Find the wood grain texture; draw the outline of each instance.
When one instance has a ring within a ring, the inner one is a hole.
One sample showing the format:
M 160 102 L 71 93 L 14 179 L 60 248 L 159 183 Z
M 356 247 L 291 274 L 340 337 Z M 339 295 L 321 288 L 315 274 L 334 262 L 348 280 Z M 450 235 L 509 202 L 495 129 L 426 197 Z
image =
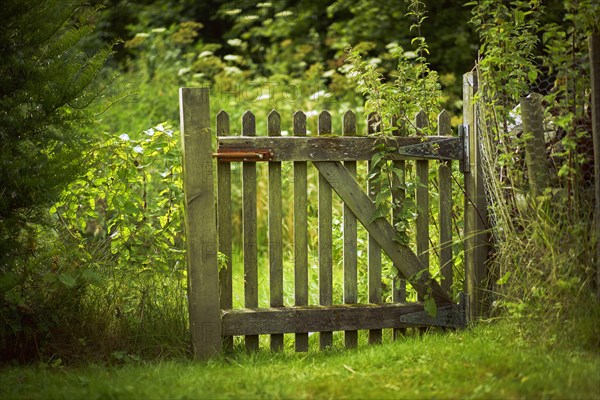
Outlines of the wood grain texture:
M 442 281 L 441 284 L 443 289 L 451 295 L 451 290 L 453 282 L 452 227 L 453 208 L 452 201 L 452 166 L 451 161 L 440 161 L 438 168 L 439 194 L 439 218 L 440 252 L 440 265 Z M 452 134 L 450 114 L 444 109 L 438 116 L 438 135 L 442 136 Z
M 268 222 L 269 228 L 268 232 L 269 240 L 270 292 L 270 307 L 283 307 L 283 248 L 282 225 L 282 189 L 281 162 L 269 162 L 269 171 Z M 281 119 L 279 113 L 273 109 L 268 116 L 268 136 L 281 136 Z M 284 338 L 282 334 L 273 334 L 271 337 L 271 350 L 275 351 L 279 351 L 283 350 L 284 342 Z
M 364 136 L 345 137 L 341 136 L 303 137 L 292 136 L 271 137 L 261 136 L 257 137 L 218 137 L 218 152 L 247 151 L 254 149 L 269 149 L 272 153 L 272 160 L 277 161 L 327 161 L 331 160 L 350 161 L 369 160 L 376 152 L 373 147 L 377 138 Z M 462 158 L 462 150 L 461 143 L 458 138 L 433 136 L 424 137 L 416 137 L 389 137 L 384 140 L 391 146 L 398 148 L 397 152 L 390 155 L 388 159 L 402 160 L 429 159 L 456 160 Z
M 348 206 L 344 203 L 343 210 L 343 233 L 344 243 L 343 252 L 344 274 L 344 303 L 349 304 L 356 304 L 358 300 L 357 261 L 357 222 L 356 218 Z M 352 111 L 348 111 L 344 114 L 343 121 L 343 135 L 347 137 L 356 135 L 357 130 L 356 121 L 356 116 Z M 345 332 L 345 344 L 347 348 L 356 348 L 358 345 L 358 332 L 355 330 Z M 357 169 L 356 161 L 345 161 L 344 165 L 352 177 L 356 177 Z
M 306 161 L 296 161 L 294 164 L 294 258 L 295 306 L 308 306 L 308 230 L 307 207 L 307 165 Z M 293 115 L 293 131 L 295 136 L 302 137 L 306 135 L 306 116 L 303 112 L 299 111 Z M 295 345 L 296 351 L 305 352 L 309 350 L 308 333 L 296 333 L 295 338 Z
M 350 331 L 366 329 L 397 328 L 416 326 L 445 326 L 452 325 L 459 326 L 463 325 L 462 305 L 450 305 L 437 308 L 441 318 L 437 320 L 431 318 L 426 314 L 422 303 L 411 303 L 405 304 L 397 303 L 379 305 L 367 304 L 278 308 L 226 310 L 223 314 L 223 332 L 228 335 L 241 335 L 325 331 Z
M 258 307 L 258 276 L 257 253 L 257 205 L 256 162 L 244 162 L 242 169 L 242 197 L 243 231 L 244 273 L 244 291 L 245 307 Z M 256 134 L 255 125 L 255 117 L 251 112 L 247 111 L 242 115 L 242 136 L 253 136 Z M 250 335 L 245 337 L 246 350 L 250 351 L 254 351 L 258 350 L 259 344 L 259 336 Z
M 406 194 L 404 187 L 406 183 L 406 160 L 392 160 L 394 170 L 392 186 L 392 200 L 393 204 L 392 211 L 392 223 L 395 228 L 402 219 L 402 210 L 404 205 Z M 392 283 L 392 301 L 396 303 L 401 303 L 406 302 L 406 289 L 407 281 L 399 274 L 395 274 Z M 392 119 L 393 135 L 399 137 L 404 135 L 405 131 L 399 127 L 399 117 L 395 116 Z M 393 338 L 396 339 L 400 336 L 405 334 L 406 330 L 402 328 L 396 328 L 393 332 Z
M 208 89 L 181 88 L 179 92 L 181 117 L 181 136 L 183 152 L 184 185 L 186 214 L 185 219 L 188 270 L 188 290 L 190 325 L 194 357 L 200 359 L 205 359 L 222 353 L 217 248 L 217 231 L 216 226 L 213 166 Z
M 416 229 L 416 253 L 424 267 L 429 271 L 429 162 L 426 160 L 416 160 L 416 172 L 417 184 L 416 195 L 417 215 L 415 227 Z M 415 125 L 419 131 L 428 126 L 428 122 L 426 114 L 421 110 L 415 117 Z M 421 296 L 419 299 L 424 300 Z
M 474 96 L 477 91 L 477 75 L 472 72 L 463 75 L 463 124 L 468 127 L 469 147 L 469 171 L 464 173 L 465 203 L 464 209 L 465 219 L 464 223 L 465 251 L 465 291 L 469 296 L 470 321 L 482 316 L 484 296 L 486 291 L 483 286 L 486 279 L 486 264 L 488 250 L 487 235 L 487 205 L 484 187 L 479 138 L 479 129 L 477 125 L 477 112 L 474 102 Z
M 219 251 L 226 257 L 226 263 L 224 267 L 220 267 L 219 272 L 220 296 L 220 303 L 221 309 L 232 309 L 232 239 L 231 232 L 232 228 L 231 223 L 231 163 L 217 162 L 217 215 L 218 237 L 218 245 Z M 222 110 L 216 115 L 216 125 L 217 135 L 222 136 L 230 136 L 230 122 L 229 115 Z M 233 337 L 223 337 L 223 350 L 228 351 L 233 351 Z
M 330 185 L 326 178 L 319 174 L 318 185 L 318 246 L 319 268 L 319 301 L 320 305 L 328 306 L 332 304 L 332 289 L 333 285 L 332 272 L 333 261 L 332 258 L 332 190 Z M 332 130 L 331 116 L 329 112 L 325 111 L 319 115 L 318 126 L 318 131 L 319 135 L 326 135 L 331 134 Z M 320 348 L 324 349 L 332 346 L 333 342 L 333 337 L 332 332 L 326 331 L 322 331 L 319 335 Z
M 374 236 L 369 232 L 368 237 L 367 257 L 368 259 L 368 298 L 370 303 L 377 304 L 381 304 L 381 270 L 382 266 L 381 249 Z M 381 126 L 378 115 L 374 113 L 370 113 L 367 117 L 367 125 L 369 134 L 380 132 Z M 371 179 L 367 180 L 367 192 L 370 199 L 374 202 L 377 195 L 380 191 L 381 187 Z M 368 343 L 373 344 L 381 343 L 382 339 L 382 333 L 381 329 L 369 329 Z M 380 173 L 378 165 L 377 167 L 370 161 L 368 161 L 368 175 L 371 176 L 375 173 Z

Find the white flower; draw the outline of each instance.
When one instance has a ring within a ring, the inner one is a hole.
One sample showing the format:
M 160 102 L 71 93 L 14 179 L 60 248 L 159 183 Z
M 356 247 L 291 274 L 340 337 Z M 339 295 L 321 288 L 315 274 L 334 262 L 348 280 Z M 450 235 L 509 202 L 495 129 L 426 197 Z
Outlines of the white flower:
M 134 151 L 135 152 L 140 154 L 143 153 L 143 150 L 142 146 L 138 145 L 133 149 Z
M 332 95 L 322 90 L 312 94 L 310 97 L 311 100 L 317 100 L 322 97 L 325 98 L 329 97 Z
M 226 55 L 223 58 L 228 61 L 233 61 L 235 62 L 239 60 L 241 56 L 230 54 Z
M 198 56 L 198 58 L 201 58 L 213 55 L 214 53 L 211 51 L 205 51 L 201 52 Z
M 124 133 L 119 136 L 120 139 L 125 141 L 129 141 L 130 139 L 128 135 L 129 134 Z
M 256 99 L 257 101 L 269 99 L 270 97 L 271 96 L 267 93 L 261 93 L 261 95 Z
M 255 20 L 259 18 L 259 16 L 255 15 L 245 15 L 240 18 L 242 22 L 250 22 Z
M 239 38 L 233 38 L 235 39 L 231 39 L 227 40 L 227 43 L 231 46 L 239 46 L 243 43 L 242 42 Z
M 145 134 L 149 136 L 153 136 L 155 132 L 153 128 L 151 128 L 143 132 L 145 133 Z
M 235 67 L 229 67 L 229 66 L 224 68 L 226 75 L 238 75 L 242 73 L 242 72 L 239 68 Z
M 178 76 L 181 76 L 191 71 L 191 68 L 187 67 L 185 68 L 180 68 L 178 72 Z

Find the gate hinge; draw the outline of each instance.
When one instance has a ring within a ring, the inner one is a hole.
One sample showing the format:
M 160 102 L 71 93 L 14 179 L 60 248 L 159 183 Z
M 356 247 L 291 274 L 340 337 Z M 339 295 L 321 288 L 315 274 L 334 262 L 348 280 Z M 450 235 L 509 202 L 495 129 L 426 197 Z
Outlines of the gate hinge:
M 273 154 L 270 149 L 255 149 L 249 150 L 245 149 L 241 150 L 233 149 L 228 149 L 225 151 L 218 151 L 212 154 L 212 156 L 222 162 L 250 162 L 271 161 L 273 158 Z
M 408 325 L 421 326 L 434 326 L 452 328 L 463 328 L 467 326 L 468 318 L 468 298 L 466 294 L 462 293 L 460 295 L 459 303 L 447 306 L 439 307 L 436 311 L 436 316 L 432 318 L 426 311 L 422 311 L 404 315 L 400 317 L 400 322 Z
M 470 172 L 470 139 L 469 124 L 462 124 L 458 126 L 458 132 L 459 138 L 462 144 L 462 158 L 460 164 L 460 171 L 464 173 L 466 172 Z

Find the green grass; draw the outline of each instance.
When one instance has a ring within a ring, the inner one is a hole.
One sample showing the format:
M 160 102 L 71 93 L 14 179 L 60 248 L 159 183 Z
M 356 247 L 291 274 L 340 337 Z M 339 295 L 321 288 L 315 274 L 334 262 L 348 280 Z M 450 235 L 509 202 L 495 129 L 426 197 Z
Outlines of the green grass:
M 567 346 L 549 346 L 544 340 L 525 340 L 514 325 L 502 324 L 483 324 L 472 330 L 409 337 L 382 345 L 362 346 L 357 350 L 334 349 L 326 352 L 276 354 L 265 351 L 251 355 L 239 352 L 230 357 L 208 362 L 181 360 L 154 362 L 134 362 L 119 366 L 49 367 L 10 367 L 0 370 L 0 399 L 27 399 L 80 398 L 92 399 L 117 398 L 386 398 L 571 398 L 600 399 L 600 354 Z

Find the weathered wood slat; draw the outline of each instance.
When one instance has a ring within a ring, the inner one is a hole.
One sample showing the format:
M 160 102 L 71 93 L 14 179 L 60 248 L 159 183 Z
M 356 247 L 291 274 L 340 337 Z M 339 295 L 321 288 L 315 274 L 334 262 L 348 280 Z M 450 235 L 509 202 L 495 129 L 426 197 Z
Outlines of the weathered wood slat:
M 332 304 L 332 264 L 333 266 L 332 254 L 332 190 L 326 178 L 319 174 L 318 187 L 318 245 L 319 267 L 319 299 L 320 305 L 328 306 Z M 318 131 L 319 135 L 327 135 L 332 133 L 331 116 L 329 112 L 325 111 L 319 115 L 318 126 Z M 324 349 L 332 346 L 333 342 L 332 332 L 324 331 L 320 333 L 320 348 Z
M 422 264 L 425 268 L 429 269 L 429 191 L 428 187 L 429 183 L 429 164 L 427 160 L 416 160 L 416 175 L 417 179 L 416 198 L 417 211 L 416 226 L 416 252 Z M 428 126 L 427 116 L 422 109 L 415 117 L 415 125 L 419 130 Z
M 181 123 L 181 136 L 183 151 L 184 184 L 186 213 L 185 224 L 188 268 L 188 291 L 190 322 L 190 327 L 194 356 L 198 358 L 207 358 L 222 353 L 217 251 L 217 240 L 213 172 L 213 166 L 211 154 L 211 142 L 210 113 L 208 89 L 181 88 L 179 93 L 180 97 Z
M 232 238 L 231 233 L 232 229 L 231 222 L 231 167 L 230 163 L 222 162 L 217 162 L 217 215 L 218 241 L 219 251 L 226 257 L 226 263 L 225 268 L 219 268 L 220 298 L 220 304 L 222 309 L 228 309 L 232 308 Z M 229 116 L 225 111 L 221 110 L 216 117 L 216 125 L 217 135 L 222 136 L 230 136 L 230 121 Z M 223 347 L 225 351 L 233 351 L 233 337 L 223 337 Z
M 394 172 L 393 175 L 392 200 L 393 204 L 392 211 L 392 219 L 393 225 L 395 228 L 402 218 L 402 210 L 406 194 L 404 189 L 406 182 L 406 162 L 403 160 L 392 160 Z M 399 275 L 395 275 L 393 279 L 392 298 L 393 302 L 400 303 L 406 302 L 406 280 Z M 403 130 L 398 129 L 398 116 L 392 118 L 393 136 L 402 136 Z M 393 331 L 394 339 L 406 333 L 404 328 L 398 328 Z
M 477 90 L 477 75 L 472 72 L 463 75 L 463 123 L 468 130 L 469 151 L 468 160 L 468 170 L 464 175 L 465 202 L 464 206 L 465 268 L 465 290 L 469 296 L 470 321 L 481 316 L 483 310 L 482 306 L 485 292 L 483 285 L 486 280 L 486 263 L 488 249 L 487 236 L 487 203 L 485 194 L 479 137 L 479 129 L 477 125 L 478 115 L 473 100 Z
M 269 194 L 268 198 L 269 206 L 268 218 L 270 281 L 270 303 L 271 307 L 283 307 L 283 248 L 282 225 L 282 189 L 281 162 L 269 162 Z M 268 116 L 268 132 L 269 136 L 281 136 L 281 119 L 279 114 L 274 109 Z M 273 334 L 271 337 L 271 350 L 275 351 L 279 351 L 283 350 L 284 344 L 284 336 L 281 334 Z
M 439 304 L 452 303 L 451 299 L 431 277 L 427 269 L 413 252 L 406 246 L 394 241 L 395 231 L 392 225 L 386 219 L 380 218 L 373 221 L 372 218 L 375 213 L 375 206 L 341 163 L 337 161 L 329 161 L 327 162 L 315 162 L 314 164 L 321 174 L 326 177 L 332 187 L 349 207 L 368 232 L 372 234 L 400 272 L 409 280 L 418 293 L 425 295 L 430 288 L 434 300 Z
M 295 306 L 308 306 L 308 240 L 307 205 L 307 165 L 306 161 L 295 161 L 294 166 L 294 257 Z M 306 116 L 303 112 L 299 111 L 293 115 L 293 131 L 296 136 L 306 136 Z M 296 351 L 300 351 L 305 352 L 309 350 L 308 333 L 296 333 L 295 338 L 295 343 Z
M 243 220 L 243 240 L 244 262 L 244 290 L 245 306 L 250 308 L 254 307 L 258 307 L 258 276 L 257 253 L 257 205 L 256 162 L 244 162 L 242 169 L 242 198 Z M 242 135 L 247 136 L 253 136 L 256 134 L 255 125 L 255 116 L 248 111 L 242 115 Z M 246 348 L 249 352 L 258 350 L 259 344 L 259 337 L 256 335 L 248 335 L 245 339 Z
M 358 302 L 357 259 L 357 222 L 356 218 L 348 206 L 344 203 L 343 210 L 343 232 L 344 244 L 343 251 L 344 273 L 344 303 L 349 304 L 355 304 Z M 351 111 L 347 111 L 344 115 L 343 120 L 343 135 L 346 137 L 356 135 L 357 130 L 355 114 Z M 345 344 L 347 348 L 355 348 L 358 344 L 358 332 L 355 330 L 345 332 Z M 356 161 L 345 161 L 344 165 L 352 177 L 356 177 L 357 169 Z
M 241 137 L 217 137 L 218 152 L 243 151 L 249 151 L 253 149 L 269 149 L 272 153 L 272 160 L 279 161 L 326 161 L 333 160 L 346 161 L 369 160 L 376 153 L 373 149 L 376 140 L 384 140 L 391 146 L 399 149 L 397 153 L 388 158 L 399 160 L 425 159 L 444 160 L 457 160 L 462 158 L 462 146 L 458 138 L 433 136 L 423 137 L 389 137 L 385 139 L 365 136 L 344 137 L 340 136 L 308 137 L 285 136 L 279 137 Z
M 440 161 L 438 168 L 439 194 L 439 224 L 440 246 L 440 265 L 442 281 L 441 285 L 446 292 L 451 294 L 451 289 L 453 282 L 452 243 L 452 169 L 451 161 Z M 438 116 L 438 135 L 452 135 L 450 114 L 444 109 Z
M 222 317 L 223 333 L 229 335 L 240 335 L 257 334 L 328 331 L 350 331 L 366 329 L 393 328 L 416 326 L 464 326 L 463 305 L 451 305 L 438 308 L 439 319 L 433 319 L 427 316 L 422 303 L 411 303 L 405 304 L 395 303 L 379 305 L 368 304 L 300 307 L 257 309 L 224 310 Z
M 373 235 L 369 232 L 368 237 L 367 258 L 368 256 L 368 294 L 369 302 L 375 304 L 381 303 L 381 267 L 382 265 L 381 250 L 376 240 Z M 370 113 L 367 118 L 368 133 L 372 134 L 380 131 L 381 125 L 378 121 L 379 117 L 376 113 Z M 367 182 L 367 192 L 371 200 L 374 202 L 377 195 L 381 189 L 371 178 Z M 382 333 L 381 329 L 370 329 L 368 340 L 370 344 L 374 344 L 381 343 L 382 339 Z M 368 161 L 368 166 L 369 176 L 373 175 L 375 167 L 371 161 Z

